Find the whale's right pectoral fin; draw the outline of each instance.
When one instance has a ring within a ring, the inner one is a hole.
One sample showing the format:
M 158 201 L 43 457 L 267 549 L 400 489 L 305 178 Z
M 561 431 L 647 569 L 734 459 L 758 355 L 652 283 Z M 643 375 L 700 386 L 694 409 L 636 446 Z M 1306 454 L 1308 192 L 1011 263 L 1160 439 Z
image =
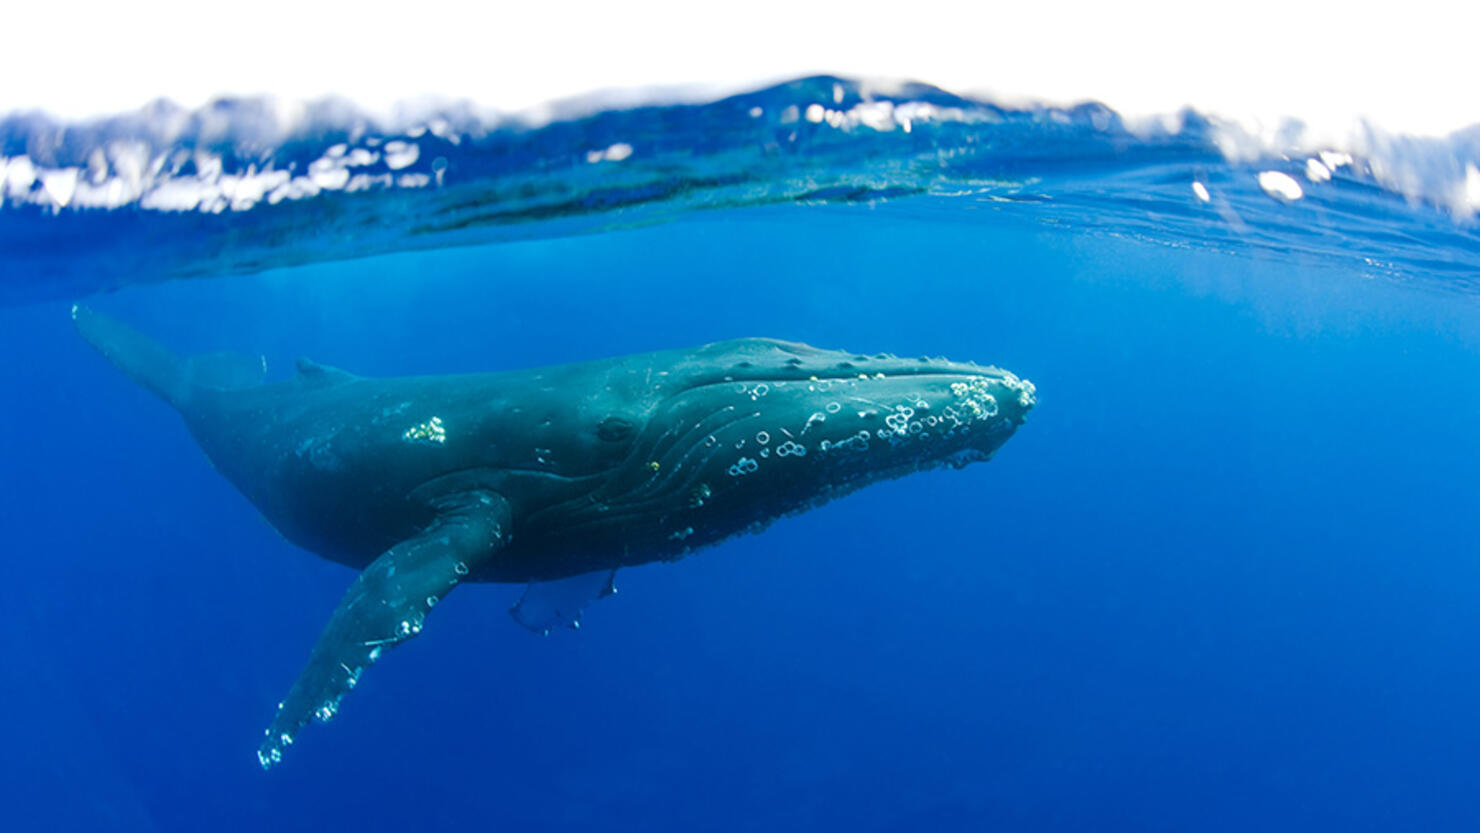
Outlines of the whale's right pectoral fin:
M 280 761 L 285 747 L 291 744 L 301 728 L 314 718 L 325 721 L 333 717 L 344 694 L 354 687 L 361 673 L 379 657 L 384 649 L 418 635 L 429 611 L 469 573 L 491 559 L 505 545 L 510 527 L 510 504 L 497 493 L 477 490 L 455 494 L 437 502 L 438 517 L 424 532 L 387 550 L 361 573 L 340 602 L 313 649 L 307 664 L 280 707 L 257 754 L 264 769 Z

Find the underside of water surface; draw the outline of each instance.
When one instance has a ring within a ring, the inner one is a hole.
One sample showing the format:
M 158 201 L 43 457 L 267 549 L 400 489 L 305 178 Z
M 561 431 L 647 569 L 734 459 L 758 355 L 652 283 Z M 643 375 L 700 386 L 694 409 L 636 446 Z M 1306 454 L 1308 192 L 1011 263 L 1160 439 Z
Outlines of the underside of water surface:
M 1473 213 L 1480 204 L 1480 136 L 1469 130 L 1438 141 L 1372 134 L 1358 149 L 1309 146 L 1295 122 L 1267 137 L 1192 111 L 1129 125 L 1104 105 L 1007 107 L 918 84 L 871 84 L 835 77 L 812 77 L 708 103 L 571 113 L 541 123 L 481 112 L 470 105 L 429 107 L 397 119 L 373 118 L 338 100 L 291 107 L 268 99 L 224 100 L 194 112 L 163 103 L 136 113 L 75 124 L 21 113 L 0 120 L 0 303 L 66 298 L 152 281 L 231 274 L 402 251 L 577 234 L 672 220 L 700 211 L 765 205 L 899 202 L 920 217 L 1015 215 L 1069 230 L 1234 252 L 1265 251 L 1356 267 L 1361 273 L 1458 292 L 1473 291 L 1480 255 Z

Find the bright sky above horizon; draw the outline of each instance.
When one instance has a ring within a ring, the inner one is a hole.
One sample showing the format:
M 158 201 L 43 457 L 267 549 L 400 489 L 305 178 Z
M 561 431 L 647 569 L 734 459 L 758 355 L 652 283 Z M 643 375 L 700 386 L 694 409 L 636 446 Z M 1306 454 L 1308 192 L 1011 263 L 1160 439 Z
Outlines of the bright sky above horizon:
M 0 113 L 38 108 L 69 119 L 129 110 L 161 97 L 195 107 L 216 96 L 265 94 L 293 100 L 341 94 L 374 111 L 420 97 L 465 98 L 498 110 L 527 110 L 553 100 L 600 91 L 679 86 L 690 100 L 811 73 L 914 79 L 998 99 L 1067 103 L 1095 98 L 1131 116 L 1172 113 L 1185 106 L 1257 124 L 1295 115 L 1323 132 L 1344 133 L 1361 117 L 1389 131 L 1437 136 L 1480 121 L 1480 98 L 1470 90 L 1480 39 L 1480 4 L 1419 0 L 1390 3 L 1301 4 L 1283 0 L 1255 0 L 1217 5 L 1159 0 L 1025 4 L 868 2 L 812 4 L 790 0 L 752 0 L 720 6 L 670 0 L 594 3 L 484 5 L 445 0 L 316 4 L 292 0 L 210 5 L 191 0 L 88 1 L 62 14 L 40 3 L 18 4 L 0 14 Z

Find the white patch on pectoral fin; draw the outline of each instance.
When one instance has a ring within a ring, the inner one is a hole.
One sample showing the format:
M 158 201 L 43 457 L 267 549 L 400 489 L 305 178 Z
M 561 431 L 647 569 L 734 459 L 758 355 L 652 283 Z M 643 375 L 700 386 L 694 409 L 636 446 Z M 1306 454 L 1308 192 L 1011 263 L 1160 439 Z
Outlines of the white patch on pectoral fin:
M 591 602 L 616 593 L 614 581 L 616 569 L 591 572 L 553 581 L 530 582 L 516 604 L 510 608 L 510 615 L 522 625 L 538 633 L 547 634 L 556 627 L 578 628 L 583 608 Z

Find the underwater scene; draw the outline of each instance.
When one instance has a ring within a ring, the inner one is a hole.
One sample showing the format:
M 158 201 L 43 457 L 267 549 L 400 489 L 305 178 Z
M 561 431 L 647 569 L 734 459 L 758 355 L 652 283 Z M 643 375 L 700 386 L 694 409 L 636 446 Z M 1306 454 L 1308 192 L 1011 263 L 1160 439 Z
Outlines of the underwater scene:
M 926 87 L 824 76 L 702 103 L 558 109 L 524 120 L 452 105 L 375 119 L 340 101 L 298 107 L 246 98 L 69 123 L 30 113 L 0 116 L 0 515 L 7 535 L 0 699 L 11 718 L 0 766 L 0 829 L 23 831 L 377 830 L 664 831 L 1464 831 L 1480 825 L 1480 668 L 1480 430 L 1480 131 L 1426 141 L 1374 134 L 1359 147 L 1313 147 L 1292 129 L 1260 136 L 1196 111 L 1134 122 L 1103 106 L 1009 106 Z

